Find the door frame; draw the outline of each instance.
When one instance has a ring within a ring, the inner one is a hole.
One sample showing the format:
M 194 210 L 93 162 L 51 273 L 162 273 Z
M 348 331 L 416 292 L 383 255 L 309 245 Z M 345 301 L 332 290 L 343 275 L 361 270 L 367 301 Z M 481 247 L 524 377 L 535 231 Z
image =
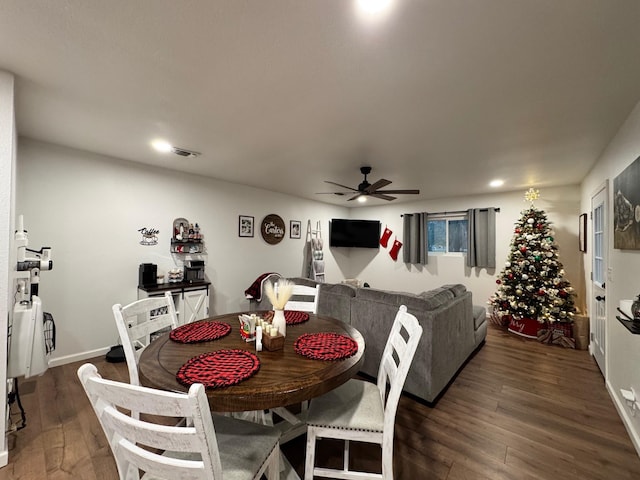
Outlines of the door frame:
M 606 299 L 606 283 L 610 282 L 609 273 L 609 267 L 610 217 L 609 207 L 610 203 L 609 192 L 609 183 L 608 179 L 593 190 L 589 198 L 589 223 L 590 227 L 588 236 L 591 247 L 589 251 L 589 270 L 590 274 L 589 287 L 589 293 L 587 305 L 589 310 L 590 326 L 590 334 L 589 351 L 600 368 L 605 379 L 607 378 L 607 369 L 608 339 L 607 305 L 605 300 L 601 310 L 603 317 L 599 320 L 597 316 L 599 302 L 594 298 L 598 295 L 603 295 Z M 594 272 L 595 244 L 594 237 L 595 231 L 593 213 L 593 200 L 600 195 L 603 197 L 603 243 L 602 247 L 603 269 L 602 275 L 605 288 L 601 289 L 595 285 L 593 276 Z M 602 327 L 601 331 L 604 338 L 600 344 L 602 348 L 602 356 L 595 351 L 597 347 L 594 338 L 598 333 L 598 327 Z M 597 322 L 604 322 L 600 326 Z

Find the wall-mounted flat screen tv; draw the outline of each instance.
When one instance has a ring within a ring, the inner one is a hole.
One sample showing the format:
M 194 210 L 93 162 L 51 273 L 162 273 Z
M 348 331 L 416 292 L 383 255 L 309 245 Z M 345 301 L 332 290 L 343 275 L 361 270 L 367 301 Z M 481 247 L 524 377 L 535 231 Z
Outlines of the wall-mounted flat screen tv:
M 330 225 L 330 247 L 337 247 L 379 248 L 380 235 L 380 222 L 371 220 L 332 219 Z

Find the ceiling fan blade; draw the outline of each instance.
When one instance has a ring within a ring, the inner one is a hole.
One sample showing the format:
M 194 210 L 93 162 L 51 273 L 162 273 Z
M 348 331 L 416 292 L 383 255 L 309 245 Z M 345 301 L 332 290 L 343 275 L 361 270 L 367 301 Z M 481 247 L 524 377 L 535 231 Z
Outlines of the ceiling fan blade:
M 385 179 L 381 179 L 379 180 L 373 184 L 370 185 L 364 190 L 368 193 L 372 193 L 392 183 L 391 181 Z
M 352 197 L 347 200 L 350 201 L 351 201 L 356 199 L 363 195 L 362 193 L 359 193 L 357 194 Z
M 325 181 L 325 183 L 327 183 L 344 188 L 345 188 L 352 191 L 357 192 L 358 192 L 358 190 L 351 187 L 350 187 L 333 182 L 329 181 Z
M 419 194 L 421 190 L 413 189 L 409 189 L 407 190 L 377 190 L 376 193 L 391 194 Z
M 315 192 L 315 194 L 327 194 L 343 196 L 351 193 L 349 192 Z
M 397 198 L 392 196 L 380 194 L 379 192 L 374 192 L 376 193 L 371 193 L 370 196 L 381 199 L 389 201 L 395 200 Z

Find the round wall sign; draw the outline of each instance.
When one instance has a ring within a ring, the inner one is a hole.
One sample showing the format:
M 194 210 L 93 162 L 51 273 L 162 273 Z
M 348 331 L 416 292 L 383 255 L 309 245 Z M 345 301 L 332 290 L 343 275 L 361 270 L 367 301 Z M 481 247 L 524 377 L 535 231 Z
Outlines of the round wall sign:
M 264 240 L 268 243 L 272 245 L 278 244 L 285 236 L 285 224 L 282 218 L 275 214 L 269 214 L 262 220 L 261 227 L 261 233 Z

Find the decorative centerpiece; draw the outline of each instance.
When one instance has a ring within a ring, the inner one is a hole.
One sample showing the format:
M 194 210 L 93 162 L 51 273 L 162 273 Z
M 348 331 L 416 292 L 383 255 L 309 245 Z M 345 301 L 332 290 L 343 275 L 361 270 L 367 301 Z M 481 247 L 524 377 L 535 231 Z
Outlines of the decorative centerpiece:
M 293 292 L 294 283 L 287 280 L 281 280 L 274 285 L 269 280 L 265 285 L 265 294 L 271 303 L 274 310 L 274 316 L 271 324 L 276 328 L 278 332 L 284 336 L 286 336 L 286 321 L 284 315 L 284 307 L 292 296 Z

